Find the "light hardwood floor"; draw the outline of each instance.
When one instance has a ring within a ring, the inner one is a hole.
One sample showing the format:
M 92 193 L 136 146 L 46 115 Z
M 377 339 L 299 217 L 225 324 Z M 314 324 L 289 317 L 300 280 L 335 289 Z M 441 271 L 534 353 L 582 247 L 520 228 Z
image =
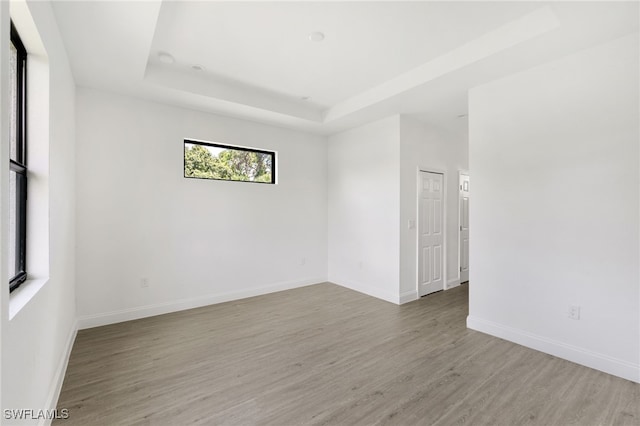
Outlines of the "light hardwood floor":
M 640 385 L 492 337 L 466 329 L 468 287 L 464 285 L 399 307 L 331 284 L 317 285 L 161 316 L 80 331 L 73 348 L 58 407 L 70 409 L 70 419 L 57 421 L 56 425 L 308 425 L 640 425 Z

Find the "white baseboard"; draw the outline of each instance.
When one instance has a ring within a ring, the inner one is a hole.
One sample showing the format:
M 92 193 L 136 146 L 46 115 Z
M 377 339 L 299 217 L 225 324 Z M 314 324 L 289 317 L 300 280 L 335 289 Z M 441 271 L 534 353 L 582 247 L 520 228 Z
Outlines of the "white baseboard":
M 379 288 L 365 285 L 361 283 L 342 278 L 330 277 L 329 282 L 379 299 L 395 304 L 400 304 L 400 298 L 398 294 L 389 293 Z
M 54 410 L 56 409 L 60 394 L 65 376 L 71 352 L 74 344 L 78 329 L 78 325 L 77 321 L 74 321 L 71 328 L 65 343 L 65 348 L 57 367 L 55 376 L 52 383 L 46 402 L 44 409 L 47 410 Z M 52 423 L 52 419 L 41 419 L 38 423 L 39 426 L 47 426 Z
M 271 293 L 326 282 L 325 278 L 312 278 L 304 280 L 285 282 L 265 286 L 246 289 L 240 291 L 215 294 L 137 307 L 116 311 L 78 317 L 78 329 L 85 329 L 127 321 L 195 308 Z
M 417 290 L 411 290 L 413 291 L 408 291 L 400 294 L 399 299 L 399 304 L 403 304 L 419 299 Z
M 467 324 L 468 328 L 500 338 L 582 365 L 616 376 L 635 382 L 640 384 L 640 365 L 632 363 L 558 341 L 483 319 L 467 316 Z
M 448 280 L 446 285 L 446 289 L 450 289 L 459 286 L 461 283 L 459 278 L 454 278 L 456 279 Z

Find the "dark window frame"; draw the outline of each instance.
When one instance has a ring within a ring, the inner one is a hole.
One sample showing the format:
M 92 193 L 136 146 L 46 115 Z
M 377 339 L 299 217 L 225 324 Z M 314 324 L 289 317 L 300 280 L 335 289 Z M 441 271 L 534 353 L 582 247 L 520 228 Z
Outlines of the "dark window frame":
M 27 279 L 26 264 L 26 237 L 27 217 L 26 213 L 27 205 L 27 179 L 28 175 L 27 160 L 27 106 L 27 52 L 13 23 L 11 21 L 10 39 L 17 52 L 17 68 L 16 137 L 16 159 L 10 158 L 10 171 L 16 173 L 16 228 L 15 267 L 16 275 L 9 278 L 10 293 L 19 287 Z
M 258 149 L 225 144 L 210 142 L 205 142 L 196 140 L 184 139 L 183 144 L 183 174 L 184 178 L 191 179 L 210 180 L 232 182 L 252 183 L 272 185 L 276 185 L 276 151 L 271 151 Z M 184 154 L 184 149 L 186 144 L 199 145 L 240 151 L 257 153 L 271 156 L 271 181 L 267 182 L 244 180 L 238 180 L 214 178 L 207 178 L 188 176 L 186 174 L 186 158 Z

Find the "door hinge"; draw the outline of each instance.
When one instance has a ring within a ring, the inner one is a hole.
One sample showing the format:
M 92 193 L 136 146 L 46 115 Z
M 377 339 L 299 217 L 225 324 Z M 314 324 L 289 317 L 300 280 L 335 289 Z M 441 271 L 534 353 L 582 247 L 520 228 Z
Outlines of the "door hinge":
M 460 272 L 462 272 L 462 267 L 460 265 Z

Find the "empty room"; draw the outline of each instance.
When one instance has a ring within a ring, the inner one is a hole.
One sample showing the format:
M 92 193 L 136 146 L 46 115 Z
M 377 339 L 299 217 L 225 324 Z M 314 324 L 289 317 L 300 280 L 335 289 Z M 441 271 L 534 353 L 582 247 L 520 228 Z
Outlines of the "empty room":
M 640 2 L 442 1 L 180 1 L 0 0 L 0 277 L 0 424 L 5 425 L 542 425 L 640 425 Z

